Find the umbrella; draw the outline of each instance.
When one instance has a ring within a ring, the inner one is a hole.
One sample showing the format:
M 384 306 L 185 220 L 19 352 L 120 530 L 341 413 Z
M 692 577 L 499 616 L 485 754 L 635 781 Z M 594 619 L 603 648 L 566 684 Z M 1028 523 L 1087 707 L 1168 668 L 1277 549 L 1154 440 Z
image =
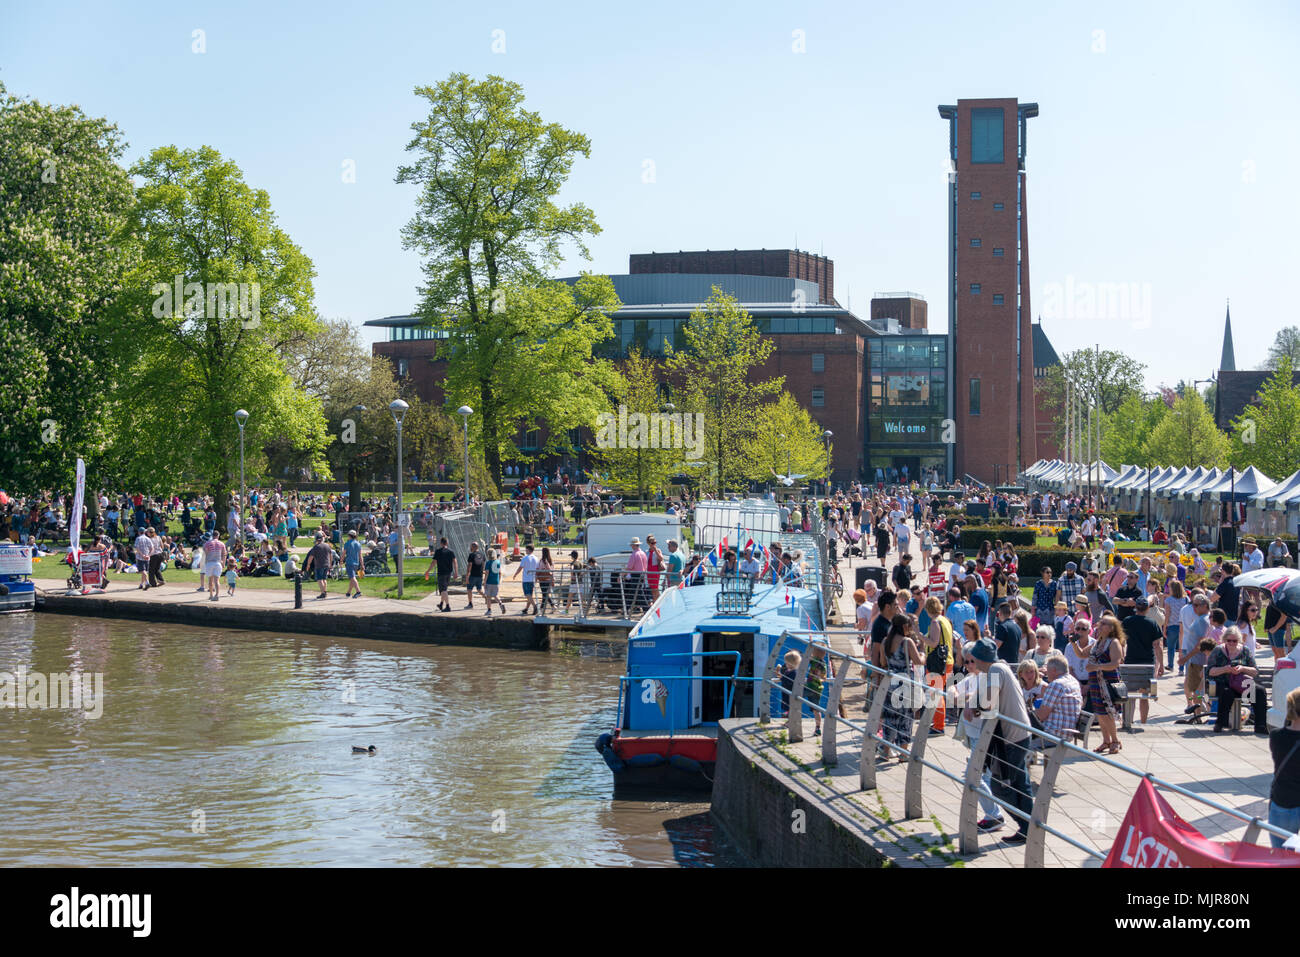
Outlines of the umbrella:
M 1267 568 L 1244 573 L 1233 577 L 1233 583 L 1238 587 L 1250 587 L 1264 589 L 1274 593 L 1294 579 L 1300 578 L 1300 570 L 1281 568 Z
M 1272 592 L 1273 596 L 1273 603 L 1278 609 L 1289 617 L 1300 618 L 1300 576 L 1293 578 Z

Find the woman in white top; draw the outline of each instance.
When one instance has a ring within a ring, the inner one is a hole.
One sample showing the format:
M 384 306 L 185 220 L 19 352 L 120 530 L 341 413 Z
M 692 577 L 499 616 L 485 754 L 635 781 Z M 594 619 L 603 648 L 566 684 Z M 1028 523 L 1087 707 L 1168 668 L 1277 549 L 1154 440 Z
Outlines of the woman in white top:
M 1091 622 L 1085 617 L 1075 617 L 1072 634 L 1064 652 L 1072 675 L 1081 682 L 1087 681 L 1090 675 L 1085 666 L 1094 642 L 1091 636 Z

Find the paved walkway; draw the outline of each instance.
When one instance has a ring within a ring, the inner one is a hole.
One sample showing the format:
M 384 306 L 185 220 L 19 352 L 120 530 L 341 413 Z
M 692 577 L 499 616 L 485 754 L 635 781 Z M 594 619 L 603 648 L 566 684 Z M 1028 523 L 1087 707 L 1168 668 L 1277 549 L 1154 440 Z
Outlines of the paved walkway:
M 1002 844 L 998 838 L 1015 830 L 1010 814 L 1002 831 L 979 836 L 980 853 L 969 857 L 957 854 L 958 815 L 962 786 L 927 768 L 923 773 L 923 814 L 919 819 L 903 820 L 906 765 L 895 760 L 878 764 L 876 791 L 859 791 L 860 733 L 841 725 L 838 735 L 839 764 L 827 770 L 820 761 L 821 739 L 813 736 L 813 720 L 804 719 L 804 742 L 784 745 L 784 719 L 762 728 L 755 721 L 741 733 L 783 767 L 795 769 L 791 756 L 812 770 L 796 773 L 826 792 L 824 800 L 842 812 L 865 822 L 878 849 L 903 866 L 1023 867 L 1025 847 Z M 1183 713 L 1182 679 L 1175 675 L 1159 680 L 1159 698 L 1151 703 L 1149 723 L 1119 734 L 1123 749 L 1113 759 L 1256 817 L 1266 818 L 1272 767 L 1267 738 L 1249 730 L 1213 735 L 1210 722 L 1197 726 L 1174 724 Z M 1079 755 L 1069 755 L 1061 768 L 1047 824 L 1105 855 L 1110 850 L 1140 778 Z M 1177 794 L 1161 791 L 1176 811 L 1201 832 L 1217 840 L 1241 839 L 1247 824 Z M 945 735 L 928 738 L 926 760 L 963 778 L 969 749 L 953 739 L 951 721 Z M 1049 834 L 1046 843 L 1046 866 L 1097 866 L 1086 854 Z M 847 719 L 860 724 L 864 722 L 865 688 L 857 685 L 844 691 Z M 847 588 L 840 609 L 845 623 L 853 622 L 851 589 Z M 838 652 L 857 653 L 846 636 L 834 635 L 831 644 Z M 853 578 L 848 558 L 839 565 L 847 585 Z M 1044 766 L 1031 766 L 1031 778 L 1037 786 Z M 1095 748 L 1101 738 L 1095 727 L 1088 743 Z M 899 555 L 891 551 L 885 566 L 891 570 Z M 913 535 L 914 568 L 920 569 L 919 555 Z M 872 552 L 868 563 L 879 565 Z

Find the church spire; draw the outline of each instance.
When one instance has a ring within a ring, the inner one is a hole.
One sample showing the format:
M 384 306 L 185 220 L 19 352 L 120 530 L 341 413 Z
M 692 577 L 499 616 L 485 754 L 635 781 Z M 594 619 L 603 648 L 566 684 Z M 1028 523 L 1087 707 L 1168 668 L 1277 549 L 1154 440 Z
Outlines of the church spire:
M 1226 307 L 1224 336 L 1220 364 L 1220 371 L 1235 371 L 1235 361 L 1230 316 L 1230 308 Z

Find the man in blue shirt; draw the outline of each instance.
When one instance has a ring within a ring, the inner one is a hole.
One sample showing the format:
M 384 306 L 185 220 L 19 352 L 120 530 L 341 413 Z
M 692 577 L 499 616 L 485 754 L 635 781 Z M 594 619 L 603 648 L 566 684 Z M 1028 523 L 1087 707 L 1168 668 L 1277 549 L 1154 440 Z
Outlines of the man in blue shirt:
M 988 628 L 989 595 L 980 576 L 976 575 L 969 579 L 976 584 L 969 596 L 969 602 L 975 612 L 975 617 L 982 635 Z
M 1015 621 L 1011 619 L 1012 609 L 1012 602 L 1005 602 L 997 607 L 997 623 L 994 635 L 994 641 L 997 646 L 998 657 L 1014 667 L 1019 661 L 1023 636 L 1021 630 Z
M 357 572 L 361 565 L 362 546 L 357 537 L 357 533 L 354 528 L 348 532 L 348 538 L 343 548 L 345 568 L 349 578 L 349 582 L 346 597 L 360 597 L 361 591 L 357 577 Z
M 963 635 L 964 622 L 968 620 L 977 620 L 975 609 L 971 603 L 964 598 L 961 589 L 954 587 L 949 590 L 948 594 L 949 602 L 945 615 L 952 625 L 954 637 Z

